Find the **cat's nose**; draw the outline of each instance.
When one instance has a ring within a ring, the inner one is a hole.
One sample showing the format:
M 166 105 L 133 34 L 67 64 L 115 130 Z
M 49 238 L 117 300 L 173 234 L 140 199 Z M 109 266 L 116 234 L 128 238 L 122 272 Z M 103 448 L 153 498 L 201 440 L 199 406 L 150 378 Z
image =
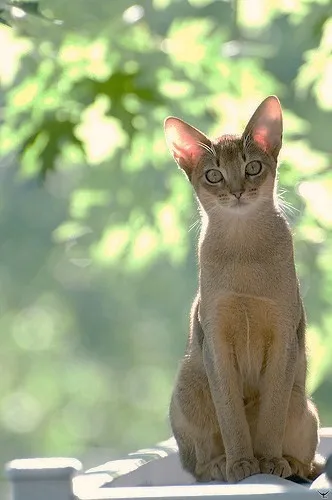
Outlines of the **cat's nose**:
M 244 192 L 244 190 L 236 190 L 238 191 L 233 191 L 232 193 L 237 199 L 241 199 L 240 198 Z

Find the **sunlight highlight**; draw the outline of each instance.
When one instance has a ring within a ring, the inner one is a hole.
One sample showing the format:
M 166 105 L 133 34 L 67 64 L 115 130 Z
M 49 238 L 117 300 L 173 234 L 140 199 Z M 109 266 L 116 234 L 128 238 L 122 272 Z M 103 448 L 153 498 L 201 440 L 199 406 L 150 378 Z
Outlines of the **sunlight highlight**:
M 132 24 L 140 20 L 144 15 L 144 10 L 142 6 L 138 5 L 132 5 L 132 6 L 125 10 L 123 14 L 123 19 L 126 23 L 131 24 Z
M 316 181 L 309 181 L 303 182 L 299 185 L 298 190 L 300 195 L 307 201 L 310 210 L 318 220 L 320 220 L 327 225 L 332 225 L 332 181 L 327 178 L 324 182 Z
M 115 150 L 124 146 L 126 141 L 126 137 L 118 119 L 106 115 L 109 107 L 109 101 L 107 96 L 97 98 L 95 102 L 84 111 L 82 115 L 82 122 L 77 128 L 77 135 L 84 143 L 86 154 L 89 162 L 93 164 L 97 164 L 104 161 L 114 154 Z

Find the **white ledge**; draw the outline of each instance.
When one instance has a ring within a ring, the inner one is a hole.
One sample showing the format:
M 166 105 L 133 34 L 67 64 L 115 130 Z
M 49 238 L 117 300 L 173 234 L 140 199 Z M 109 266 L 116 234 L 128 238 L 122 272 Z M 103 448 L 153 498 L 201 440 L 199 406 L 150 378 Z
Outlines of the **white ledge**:
M 6 472 L 9 478 L 16 481 L 31 479 L 31 480 L 35 480 L 51 478 L 58 479 L 62 478 L 67 479 L 75 473 L 83 468 L 80 461 L 74 458 L 55 457 L 53 458 L 40 458 L 16 459 L 10 462 L 6 466 Z
M 320 498 L 317 491 L 294 486 L 287 487 L 280 485 L 254 484 L 242 484 L 240 485 L 203 485 L 181 486 L 152 487 L 112 488 L 104 488 L 93 491 L 74 489 L 74 493 L 78 496 L 80 500 L 121 500 L 125 499 L 136 500 L 160 499 L 165 500 L 184 500 L 198 497 L 210 500 L 220 500 L 220 497 L 228 496 L 233 500 L 263 500 L 265 494 L 269 500 L 300 500 L 304 498 L 317 500 Z

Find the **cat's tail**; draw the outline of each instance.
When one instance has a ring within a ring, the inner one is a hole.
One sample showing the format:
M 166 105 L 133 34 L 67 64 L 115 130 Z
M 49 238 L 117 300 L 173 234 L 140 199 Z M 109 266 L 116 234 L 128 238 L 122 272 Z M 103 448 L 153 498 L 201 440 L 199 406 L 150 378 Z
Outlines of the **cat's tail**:
M 325 467 L 326 461 L 323 456 L 318 453 L 316 453 L 315 457 L 311 465 L 311 469 L 308 478 L 309 479 L 313 481 L 314 480 L 325 471 Z

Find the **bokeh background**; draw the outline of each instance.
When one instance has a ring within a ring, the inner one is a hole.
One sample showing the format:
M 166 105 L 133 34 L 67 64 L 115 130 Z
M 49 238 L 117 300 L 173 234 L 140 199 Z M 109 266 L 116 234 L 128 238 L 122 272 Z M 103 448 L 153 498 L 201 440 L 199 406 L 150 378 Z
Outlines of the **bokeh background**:
M 259 102 L 271 93 L 279 95 L 284 109 L 285 130 L 280 169 L 280 194 L 294 232 L 297 266 L 308 317 L 309 389 L 319 409 L 323 425 L 332 425 L 332 87 L 332 2 L 325 0 L 148 0 L 135 3 L 125 0 L 46 0 L 10 5 L 2 0 L 0 17 L 13 26 L 0 25 L 1 126 L 0 131 L 0 465 L 14 457 L 67 455 L 82 458 L 86 467 L 169 437 L 168 405 L 179 359 L 184 352 L 190 306 L 197 284 L 196 244 L 199 220 L 191 187 L 171 159 L 163 137 L 163 119 L 172 113 L 211 135 L 240 132 Z

